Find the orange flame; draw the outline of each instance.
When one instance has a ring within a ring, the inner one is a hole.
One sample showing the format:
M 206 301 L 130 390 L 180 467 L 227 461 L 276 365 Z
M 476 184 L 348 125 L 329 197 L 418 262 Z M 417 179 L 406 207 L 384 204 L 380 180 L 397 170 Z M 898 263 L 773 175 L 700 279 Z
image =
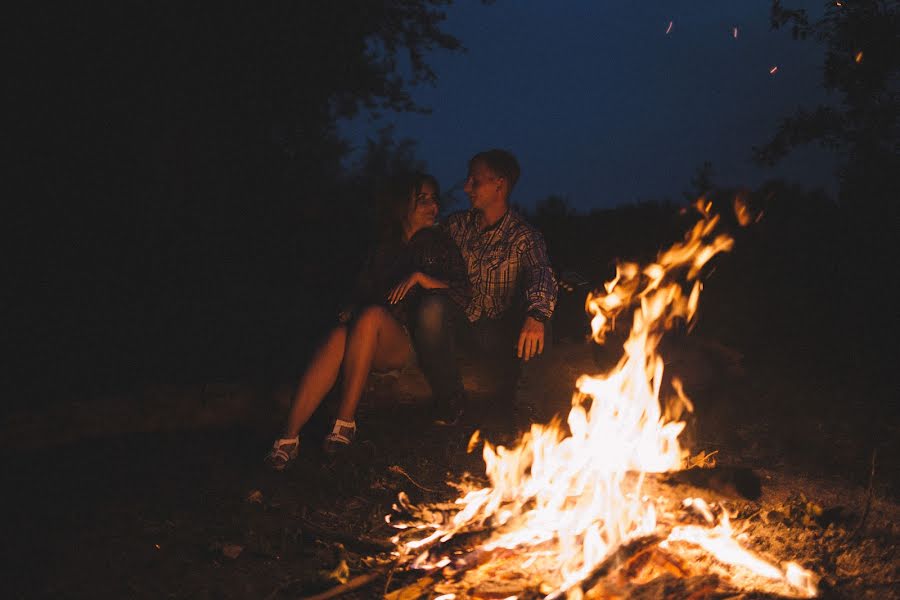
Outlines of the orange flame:
M 539 558 L 549 563 L 556 579 L 554 596 L 579 592 L 581 583 L 598 564 L 631 539 L 660 532 L 655 501 L 642 496 L 645 474 L 679 470 L 688 454 L 677 441 L 685 423 L 665 419 L 660 402 L 664 365 L 656 350 L 664 331 L 680 320 L 690 324 L 695 316 L 702 286 L 699 278 L 704 266 L 718 253 L 732 250 L 733 238 L 715 232 L 720 217 L 711 213 L 711 203 L 701 199 L 694 204 L 702 217 L 680 241 L 658 255 L 657 261 L 642 268 L 635 263 L 619 263 L 614 278 L 586 299 L 586 308 L 592 315 L 592 337 L 601 344 L 618 314 L 634 306 L 632 328 L 618 365 L 606 375 L 583 375 L 577 380 L 565 431 L 556 419 L 545 425 L 535 424 L 511 448 L 484 442 L 483 456 L 490 487 L 471 489 L 455 501 L 461 510 L 448 520 L 442 518 L 416 525 L 424 537 L 401 544 L 402 553 L 420 553 L 413 566 L 438 569 L 453 562 L 447 556 L 430 561 L 428 546 L 448 540 L 461 531 L 486 525 L 494 532 L 479 550 L 516 549 L 525 570 Z M 687 525 L 670 528 L 665 544 L 689 544 L 701 547 L 721 560 L 783 584 L 790 594 L 802 598 L 816 595 L 812 574 L 795 565 L 776 567 L 750 554 L 733 537 L 726 513 L 717 520 L 703 499 L 687 499 L 684 504 L 704 517 L 709 527 Z M 689 410 L 693 407 L 679 384 L 675 385 L 676 401 Z
M 744 227 L 753 222 L 753 218 L 751 211 L 744 194 L 738 194 L 734 200 L 733 207 L 735 215 L 739 224 Z

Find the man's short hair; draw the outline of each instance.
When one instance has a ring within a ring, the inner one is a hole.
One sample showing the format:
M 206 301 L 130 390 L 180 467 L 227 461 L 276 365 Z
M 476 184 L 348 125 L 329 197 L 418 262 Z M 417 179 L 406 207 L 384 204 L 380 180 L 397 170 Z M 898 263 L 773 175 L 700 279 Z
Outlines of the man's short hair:
M 507 182 L 511 192 L 520 175 L 520 167 L 516 158 L 511 152 L 501 149 L 492 149 L 486 151 L 480 152 L 473 156 L 469 162 L 470 168 L 477 163 L 483 164 L 497 175 L 504 178 Z

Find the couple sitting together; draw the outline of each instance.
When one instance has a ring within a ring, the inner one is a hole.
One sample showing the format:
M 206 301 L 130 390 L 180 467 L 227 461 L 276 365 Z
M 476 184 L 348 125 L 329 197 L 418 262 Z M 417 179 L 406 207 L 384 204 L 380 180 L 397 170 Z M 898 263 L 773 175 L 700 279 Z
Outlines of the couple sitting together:
M 283 470 L 299 455 L 299 433 L 330 390 L 340 379 L 340 402 L 333 428 L 325 440 L 324 451 L 331 454 L 351 445 L 356 433 L 355 412 L 370 372 L 403 368 L 414 355 L 432 390 L 437 425 L 455 425 L 466 399 L 454 351 L 456 336 L 463 336 L 492 367 L 502 394 L 512 410 L 529 418 L 534 407 L 515 398 L 524 363 L 542 353 L 557 295 L 557 286 L 542 235 L 509 207 L 509 196 L 521 172 L 515 156 L 503 150 L 488 150 L 471 158 L 464 189 L 471 201 L 471 210 L 454 213 L 437 226 L 439 191 L 437 181 L 431 175 L 417 174 L 397 178 L 378 198 L 379 241 L 368 256 L 349 305 L 316 351 L 300 382 L 281 438 L 276 440 L 265 461 L 272 469 Z

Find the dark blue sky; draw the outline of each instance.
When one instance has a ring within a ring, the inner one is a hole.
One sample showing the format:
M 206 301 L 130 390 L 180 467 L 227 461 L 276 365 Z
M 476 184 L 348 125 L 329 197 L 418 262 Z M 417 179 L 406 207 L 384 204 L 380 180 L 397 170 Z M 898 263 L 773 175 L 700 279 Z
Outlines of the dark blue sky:
M 469 50 L 465 53 L 433 53 L 429 59 L 438 76 L 437 86 L 415 88 L 413 98 L 433 111 L 430 115 L 388 114 L 378 121 L 364 115 L 341 129 L 357 145 L 387 123 L 395 124 L 395 137 L 416 139 L 418 153 L 447 190 L 463 179 L 468 158 L 481 149 L 504 147 L 516 153 L 524 171 L 512 199 L 526 207 L 551 194 L 565 195 L 580 211 L 647 199 L 680 199 L 697 167 L 706 159 L 713 163 L 716 184 L 754 186 L 775 175 L 834 192 L 833 158 L 817 148 L 797 152 L 774 169 L 759 168 L 750 163 L 751 147 L 766 142 L 779 121 L 797 108 L 828 100 L 821 86 L 823 49 L 814 41 L 794 42 L 788 32 L 769 29 L 769 0 L 566 1 L 502 0 L 487 6 L 473 0 L 463 0 L 450 7 L 444 29 L 458 37 Z M 799 0 L 788 5 L 808 8 L 814 17 L 823 9 L 821 1 Z

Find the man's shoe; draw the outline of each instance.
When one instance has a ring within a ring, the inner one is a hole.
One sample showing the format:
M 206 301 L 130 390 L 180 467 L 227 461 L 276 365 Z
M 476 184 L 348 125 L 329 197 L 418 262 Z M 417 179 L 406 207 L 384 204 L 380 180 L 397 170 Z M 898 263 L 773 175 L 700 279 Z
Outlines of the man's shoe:
M 454 426 L 458 424 L 463 413 L 463 406 L 466 398 L 464 392 L 458 392 L 446 400 L 437 402 L 434 408 L 434 424 L 441 426 Z
M 355 422 L 349 422 L 338 419 L 335 422 L 332 432 L 327 435 L 323 444 L 323 453 L 333 455 L 344 451 L 350 447 L 356 435 L 356 427 Z
M 434 424 L 441 426 L 454 426 L 458 424 L 461 418 L 463 412 L 461 408 L 457 406 L 444 405 L 444 406 L 435 408 Z
M 515 424 L 519 429 L 526 430 L 530 429 L 530 426 L 538 421 L 534 405 L 529 403 L 518 403 L 513 405 L 513 420 Z
M 299 436 L 292 438 L 287 438 L 277 439 L 265 459 L 265 463 L 271 470 L 278 471 L 282 471 L 289 467 L 294 462 L 298 455 L 299 451 Z

